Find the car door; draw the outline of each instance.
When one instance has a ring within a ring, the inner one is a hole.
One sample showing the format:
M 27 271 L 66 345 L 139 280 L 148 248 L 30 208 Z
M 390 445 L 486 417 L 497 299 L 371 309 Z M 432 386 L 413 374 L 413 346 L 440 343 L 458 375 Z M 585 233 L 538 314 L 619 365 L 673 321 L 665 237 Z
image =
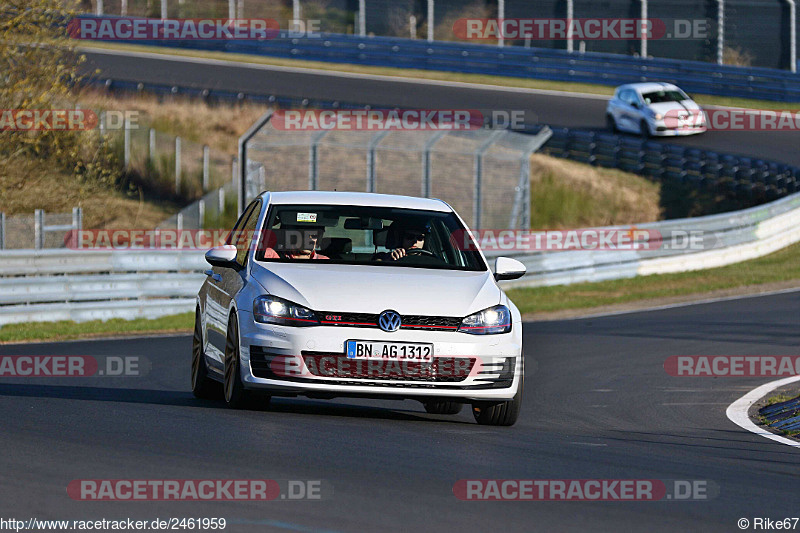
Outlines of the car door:
M 626 89 L 620 93 L 620 99 L 623 104 L 620 109 L 620 118 L 617 126 L 627 131 L 638 131 L 639 125 L 639 110 L 635 107 L 634 103 L 637 99 L 634 91 L 630 89 Z
M 224 358 L 230 302 L 243 284 L 244 268 L 246 263 L 247 249 L 257 223 L 260 212 L 261 201 L 257 200 L 249 205 L 237 222 L 226 243 L 237 246 L 237 259 L 238 268 L 231 268 L 214 266 L 209 277 L 209 283 L 206 300 L 206 336 L 207 342 L 206 351 L 209 361 L 209 367 L 219 372 L 224 372 Z

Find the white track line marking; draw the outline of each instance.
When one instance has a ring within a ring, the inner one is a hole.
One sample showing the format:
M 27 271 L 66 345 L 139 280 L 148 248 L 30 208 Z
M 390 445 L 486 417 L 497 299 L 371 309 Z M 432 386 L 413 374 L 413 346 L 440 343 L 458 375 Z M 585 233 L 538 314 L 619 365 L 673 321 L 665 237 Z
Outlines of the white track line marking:
M 787 384 L 800 381 L 800 375 L 773 381 L 752 390 L 731 404 L 726 411 L 727 417 L 733 422 L 739 426 L 753 433 L 792 447 L 800 447 L 800 442 L 795 441 L 773 433 L 766 430 L 758 426 L 751 421 L 748 415 L 748 411 L 754 403 L 768 394 L 773 390 Z

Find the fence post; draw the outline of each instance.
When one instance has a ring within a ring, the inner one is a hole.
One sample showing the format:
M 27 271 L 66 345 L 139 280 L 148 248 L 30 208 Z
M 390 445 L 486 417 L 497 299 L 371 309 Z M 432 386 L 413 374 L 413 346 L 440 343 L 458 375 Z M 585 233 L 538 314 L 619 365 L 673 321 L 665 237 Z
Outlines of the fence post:
M 427 42 L 434 42 L 434 0 L 427 0 L 427 25 L 428 23 L 427 32 Z
M 309 190 L 318 190 L 318 145 L 322 138 L 331 130 L 324 130 L 313 134 L 309 148 Z
M 574 52 L 574 46 L 573 35 L 571 29 L 572 26 L 571 21 L 574 15 L 574 11 L 573 0 L 567 0 L 567 15 L 566 17 L 568 21 L 567 38 L 567 52 Z
M 412 39 L 416 39 L 417 37 L 416 33 L 417 19 L 415 15 L 410 15 L 409 18 L 409 24 L 410 38 Z
M 225 210 L 225 190 L 222 186 L 218 191 L 218 206 L 219 218 L 221 218 Z
M 235 0 L 228 0 L 228 18 L 231 19 L 235 19 L 236 15 Z
M 154 162 L 156 153 L 156 130 L 150 127 L 149 132 L 148 157 L 148 158 L 151 163 Z
M 796 37 L 796 4 L 795 0 L 786 0 L 789 6 L 790 18 L 790 71 L 794 73 L 797 71 Z
M 373 193 L 376 192 L 376 156 L 375 151 L 377 146 L 380 142 L 389 132 L 387 131 L 383 131 L 372 136 L 368 144 L 367 161 L 367 192 Z
M 494 130 L 475 152 L 474 161 L 474 185 L 473 208 L 473 215 L 472 228 L 481 229 L 482 201 L 482 181 L 483 155 L 501 134 L 505 133 L 506 130 Z
M 72 213 L 72 221 L 73 229 L 78 230 L 82 230 L 82 207 L 74 207 Z
M 725 27 L 724 14 L 724 0 L 717 0 L 717 64 L 721 65 L 724 64 L 724 31 Z
M 201 197 L 198 203 L 198 229 L 204 229 L 204 221 L 206 208 L 206 204 L 205 197 Z
M 359 34 L 362 38 L 366 36 L 366 0 L 359 0 L 358 25 L 359 30 Z
M 37 250 L 41 250 L 44 246 L 44 210 L 36 209 L 34 213 L 34 248 Z
M 422 196 L 426 198 L 430 198 L 432 194 L 431 185 L 431 151 L 435 143 L 444 136 L 447 132 L 446 130 L 442 130 L 433 134 L 426 142 L 423 149 L 422 172 Z
M 167 0 L 161 0 L 161 19 L 166 19 L 168 16 L 167 4 Z
M 293 0 L 292 4 L 293 6 L 293 17 L 294 25 L 297 25 L 297 23 L 300 19 L 301 15 L 301 9 L 299 0 Z
M 180 193 L 181 175 L 181 139 L 179 136 L 175 138 L 175 190 L 178 195 Z
M 97 0 L 96 7 L 96 15 L 101 16 L 104 14 L 104 7 L 103 0 Z
M 128 167 L 130 164 L 131 148 L 130 127 L 129 118 L 126 113 L 124 120 L 123 142 L 124 148 L 124 167 Z
M 498 18 L 500 21 L 500 29 L 498 39 L 498 47 L 504 47 L 504 36 L 502 30 L 503 26 L 502 22 L 505 17 L 505 0 L 498 0 Z
M 183 212 L 179 212 L 177 215 L 176 220 L 176 224 L 177 232 L 179 233 L 183 230 L 184 222 L 184 216 Z M 178 236 L 178 240 L 180 240 L 180 236 Z
M 121 0 L 121 4 L 120 15 L 124 17 L 125 16 L 127 16 L 128 0 Z
M 203 193 L 207 192 L 209 188 L 210 174 L 209 162 L 210 150 L 208 146 L 204 144 L 203 149 L 203 176 L 202 189 Z
M 0 212 L 0 250 L 5 249 L 6 221 L 6 216 L 4 212 Z
M 647 40 L 648 22 L 647 20 L 648 16 L 648 0 L 640 0 L 641 4 L 641 12 L 639 25 L 641 34 L 640 51 L 640 56 L 643 58 L 647 58 L 648 53 L 647 48 L 648 44 Z

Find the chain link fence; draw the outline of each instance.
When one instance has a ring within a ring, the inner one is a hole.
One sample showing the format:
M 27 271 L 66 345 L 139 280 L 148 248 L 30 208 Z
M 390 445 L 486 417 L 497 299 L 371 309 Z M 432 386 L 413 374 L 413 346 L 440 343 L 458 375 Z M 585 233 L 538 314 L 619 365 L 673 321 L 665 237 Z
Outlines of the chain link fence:
M 37 210 L 33 213 L 10 215 L 0 212 L 0 250 L 15 249 L 33 249 L 66 248 L 72 245 L 71 239 L 75 236 L 73 230 L 82 230 L 83 213 L 81 207 L 76 207 L 69 213 L 47 213 L 43 210 Z

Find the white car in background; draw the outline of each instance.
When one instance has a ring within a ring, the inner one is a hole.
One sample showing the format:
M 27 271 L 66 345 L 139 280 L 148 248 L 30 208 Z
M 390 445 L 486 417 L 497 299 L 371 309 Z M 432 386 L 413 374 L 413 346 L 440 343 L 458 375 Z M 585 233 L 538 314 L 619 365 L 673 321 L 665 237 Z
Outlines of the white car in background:
M 606 116 L 607 127 L 613 131 L 621 131 L 640 134 L 645 137 L 654 136 L 680 136 L 697 134 L 707 131 L 707 118 L 700 106 L 674 84 L 655 82 L 646 82 L 623 85 L 617 88 L 613 97 L 607 105 Z
M 197 397 L 212 397 L 221 381 L 226 403 L 236 408 L 257 403 L 266 404 L 272 396 L 306 396 L 320 399 L 344 396 L 419 400 L 430 414 L 455 414 L 470 403 L 476 422 L 491 425 L 511 425 L 518 419 L 524 382 L 521 315 L 496 281 L 518 278 L 526 272 L 523 264 L 510 258 L 496 258 L 493 273 L 460 217 L 444 201 L 391 195 L 336 192 L 265 192 L 252 202 L 238 220 L 227 244 L 208 251 L 205 258 L 212 266 L 198 295 L 191 372 L 192 390 Z

